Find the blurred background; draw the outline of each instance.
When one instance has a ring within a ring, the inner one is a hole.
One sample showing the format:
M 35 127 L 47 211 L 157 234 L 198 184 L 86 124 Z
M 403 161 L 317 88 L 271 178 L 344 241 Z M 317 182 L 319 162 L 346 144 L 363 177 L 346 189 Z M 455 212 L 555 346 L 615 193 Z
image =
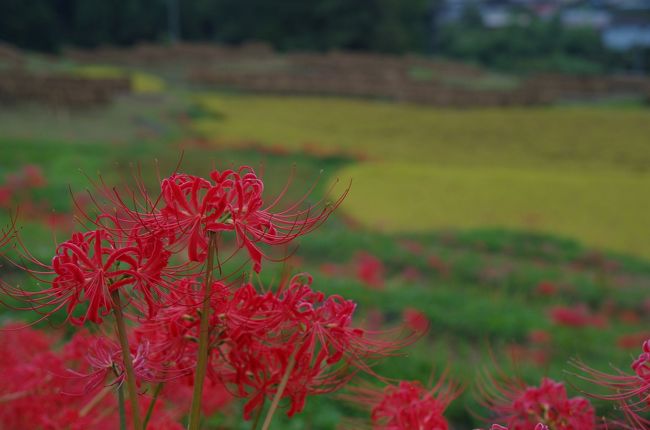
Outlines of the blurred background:
M 1 0 L 0 5 L 0 225 L 7 225 L 19 206 L 18 221 L 26 245 L 47 262 L 56 244 L 76 228 L 73 218 L 93 204 L 85 190 L 99 179 L 110 185 L 128 185 L 136 169 L 154 191 L 157 175 L 170 175 L 182 157 L 181 169 L 194 175 L 247 163 L 263 171 L 269 202 L 292 176 L 287 201 L 316 182 L 312 199 L 341 192 L 351 182 L 350 196 L 321 229 L 304 238 L 288 263 L 315 275 L 315 288 L 359 301 L 359 322 L 374 327 L 429 321 L 430 333 L 407 351 L 407 356 L 388 359 L 377 370 L 388 377 L 428 381 L 448 366 L 451 378 L 468 384 L 468 390 L 448 410 L 455 429 L 464 429 L 481 424 L 468 410 L 480 410 L 471 394 L 476 368 L 513 365 L 525 380 L 536 385 L 542 375 L 565 379 L 568 359 L 577 357 L 604 371 L 610 362 L 625 368 L 648 336 L 650 265 L 650 0 L 319 0 L 305 1 L 221 0 Z M 305 413 L 282 425 L 288 429 L 329 429 L 358 411 L 333 396 L 309 399 Z M 214 428 L 238 428 L 237 414 L 230 409 L 213 418 Z M 31 282 L 6 264 L 0 274 L 6 282 Z M 30 317 L 2 309 L 2 322 Z M 281 264 L 262 275 L 264 283 L 276 278 Z

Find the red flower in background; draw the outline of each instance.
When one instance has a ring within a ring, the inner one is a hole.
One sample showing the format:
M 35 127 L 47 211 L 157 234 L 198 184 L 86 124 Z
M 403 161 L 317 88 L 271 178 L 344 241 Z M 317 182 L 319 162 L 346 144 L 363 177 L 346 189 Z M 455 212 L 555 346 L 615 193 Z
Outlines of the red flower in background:
M 588 326 L 603 327 L 607 325 L 607 322 L 604 317 L 592 314 L 589 310 L 587 306 L 583 304 L 580 304 L 572 307 L 566 306 L 555 306 L 550 309 L 549 313 L 551 320 L 557 324 L 572 327 L 584 327 Z
M 543 378 L 539 387 L 527 386 L 520 380 L 505 378 L 498 380 L 493 377 L 487 376 L 479 381 L 480 402 L 493 413 L 492 420 L 504 423 L 509 430 L 529 430 L 539 423 L 543 424 L 555 430 L 592 430 L 596 428 L 596 418 L 594 409 L 587 399 L 580 397 L 568 398 L 564 385 L 547 378 Z
M 371 407 L 371 423 L 374 430 L 410 430 L 414 429 L 433 430 L 449 430 L 449 425 L 444 416 L 444 412 L 450 403 L 459 395 L 461 390 L 455 384 L 446 382 L 444 375 L 432 389 L 426 389 L 418 381 L 400 381 L 398 385 L 388 385 L 382 390 L 358 387 L 352 389 L 352 394 L 345 397 L 353 401 Z
M 415 332 L 424 333 L 428 331 L 430 324 L 429 320 L 426 315 L 422 312 L 416 309 L 412 308 L 406 308 L 403 312 L 403 317 L 406 325 L 410 328 Z
M 70 427 L 76 429 L 93 428 L 94 420 L 89 416 L 79 416 L 78 411 L 73 418 L 65 412 L 73 402 L 77 410 L 81 410 L 87 399 L 80 397 L 66 397 L 61 392 L 68 382 L 66 376 L 66 366 L 62 358 L 50 350 L 56 338 L 28 327 L 20 329 L 16 324 L 2 327 L 0 334 L 0 397 L 2 404 L 0 411 L 0 428 L 13 429 L 50 429 Z
M 536 288 L 536 292 L 539 294 L 543 296 L 551 296 L 555 295 L 558 291 L 559 289 L 558 285 L 553 282 L 549 281 L 542 281 L 540 282 L 539 282 Z
M 32 188 L 39 188 L 45 186 L 47 183 L 47 181 L 40 166 L 29 164 L 24 166 L 23 167 L 22 172 L 23 182 L 28 186 Z
M 639 344 L 644 344 L 645 340 L 650 339 L 650 332 L 646 331 L 637 333 L 622 335 L 617 338 L 617 347 L 624 349 L 637 349 Z
M 356 255 L 355 259 L 356 273 L 357 279 L 366 285 L 378 289 L 383 288 L 384 284 L 385 270 L 384 263 L 376 257 L 366 252 L 361 252 Z
M 8 209 L 11 207 L 12 203 L 12 199 L 13 193 L 10 187 L 6 186 L 0 186 L 0 208 Z
M 23 166 L 21 170 L 8 174 L 6 178 L 6 186 L 13 190 L 36 188 L 40 188 L 46 185 L 47 181 L 40 166 L 29 164 Z
M 531 330 L 528 335 L 529 341 L 534 344 L 542 344 L 542 345 L 550 343 L 552 339 L 552 335 L 546 330 L 539 329 L 537 330 Z
M 7 175 L 4 184 L 0 184 L 0 208 L 10 209 L 13 204 L 18 202 L 13 200 L 23 200 L 20 202 L 24 211 L 28 213 L 32 212 L 31 208 L 25 209 L 23 208 L 33 206 L 29 194 L 32 189 L 44 187 L 47 183 L 41 168 L 36 165 L 24 165 L 20 171 L 14 172 Z
M 82 393 L 89 393 L 98 388 L 113 385 L 121 386 L 126 378 L 124 361 L 120 347 L 117 343 L 105 337 L 95 336 L 88 339 L 82 339 L 81 344 L 87 347 L 83 358 L 85 362 L 81 371 L 69 370 L 70 374 L 84 382 L 84 388 Z M 156 372 L 149 361 L 149 344 L 140 342 L 131 354 L 132 361 L 137 383 L 156 381 Z M 84 333 L 79 336 L 86 336 Z M 71 342 L 75 342 L 74 338 Z

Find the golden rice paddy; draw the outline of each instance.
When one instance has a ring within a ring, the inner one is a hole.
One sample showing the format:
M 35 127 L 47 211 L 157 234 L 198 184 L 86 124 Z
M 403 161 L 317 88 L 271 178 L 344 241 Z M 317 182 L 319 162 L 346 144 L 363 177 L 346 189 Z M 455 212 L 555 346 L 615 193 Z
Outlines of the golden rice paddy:
M 251 142 L 297 150 L 308 148 L 343 152 L 360 156 L 363 161 L 352 164 L 337 174 L 344 181 L 352 179 L 352 192 L 341 209 L 367 227 L 389 231 L 425 231 L 434 229 L 496 227 L 547 232 L 574 238 L 594 247 L 650 256 L 650 110 L 639 108 L 569 107 L 455 110 L 357 100 L 265 96 L 219 95 L 198 98 L 198 103 L 205 110 L 218 116 L 205 116 L 194 121 L 193 128 L 207 138 L 223 143 Z

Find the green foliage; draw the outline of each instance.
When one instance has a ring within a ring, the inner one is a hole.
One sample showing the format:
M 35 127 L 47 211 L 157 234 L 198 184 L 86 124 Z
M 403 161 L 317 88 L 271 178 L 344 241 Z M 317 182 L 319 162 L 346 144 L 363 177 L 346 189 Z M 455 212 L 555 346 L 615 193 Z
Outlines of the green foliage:
M 34 0 L 29 2 L 21 0 L 3 0 L 0 4 L 0 41 L 9 41 L 22 47 L 35 50 L 52 51 L 59 47 L 61 39 L 61 29 L 52 3 L 48 0 Z
M 193 41 L 212 41 L 233 44 L 251 41 L 264 41 L 281 50 L 318 50 L 344 49 L 394 53 L 427 52 L 475 62 L 505 70 L 524 72 L 549 71 L 583 74 L 601 73 L 606 70 L 650 68 L 650 50 L 614 54 L 605 51 L 599 36 L 594 30 L 563 28 L 558 21 L 544 22 L 532 18 L 529 25 L 515 25 L 498 29 L 484 28 L 478 9 L 470 7 L 458 23 L 438 28 L 433 17 L 441 2 L 426 0 L 374 0 L 355 2 L 346 0 L 290 1 L 270 2 L 263 0 L 173 0 L 178 2 L 178 8 L 181 39 Z M 169 39 L 169 0 L 110 0 L 97 3 L 81 0 L 33 1 L 5 0 L 0 5 L 0 39 L 31 49 L 53 51 L 70 44 L 85 47 L 108 45 L 130 45 L 142 41 L 162 42 Z
M 279 49 L 301 49 L 322 50 L 336 48 L 360 49 L 390 52 L 421 51 L 425 48 L 428 18 L 427 11 L 429 2 L 425 0 L 375 0 L 368 2 L 351 2 L 344 0 L 321 0 L 317 2 L 270 2 L 262 0 L 185 0 L 178 2 L 182 38 L 188 40 L 206 40 L 235 43 L 253 40 L 264 40 Z M 30 3 L 14 0 L 8 0 L 0 5 L 0 38 L 30 49 L 52 51 L 66 44 L 93 47 L 106 44 L 129 45 L 143 40 L 156 41 L 166 40 L 168 29 L 168 0 L 112 0 L 95 3 L 78 0 L 61 0 L 53 4 L 44 0 L 36 0 Z
M 557 72 L 575 74 L 591 74 L 602 73 L 609 64 L 603 62 L 608 57 L 598 32 L 587 29 L 571 29 L 562 27 L 558 21 L 545 22 L 533 20 L 529 25 L 513 25 L 496 29 L 485 29 L 478 25 L 454 24 L 445 26 L 440 32 L 438 46 L 438 53 L 454 58 L 471 61 L 504 70 L 522 72 Z

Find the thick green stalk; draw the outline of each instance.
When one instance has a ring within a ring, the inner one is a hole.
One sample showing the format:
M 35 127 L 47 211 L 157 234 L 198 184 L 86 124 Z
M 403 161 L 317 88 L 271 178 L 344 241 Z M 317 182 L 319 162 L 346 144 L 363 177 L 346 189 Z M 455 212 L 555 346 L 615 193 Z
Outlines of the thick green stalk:
M 189 418 L 188 425 L 188 430 L 198 430 L 200 423 L 200 411 L 204 382 L 206 374 L 209 351 L 209 333 L 211 286 L 214 268 L 214 256 L 216 252 L 216 233 L 210 231 L 209 236 L 204 291 L 204 295 L 201 309 L 198 346 L 199 347 L 194 382 L 194 388 Z
M 111 294 L 113 302 L 113 310 L 114 314 L 125 368 L 127 388 L 132 411 L 133 424 L 134 430 L 142 430 L 142 425 L 138 403 L 136 382 L 130 349 L 128 344 L 128 340 L 122 307 L 121 299 L 118 290 L 114 290 Z
M 290 356 L 286 371 L 282 378 L 265 419 L 264 424 L 263 422 L 262 430 L 268 430 L 270 426 L 272 418 L 279 404 L 280 400 L 288 382 L 291 373 L 295 363 L 294 350 L 294 354 Z
M 163 382 L 159 382 L 154 390 L 153 397 L 148 408 L 144 421 L 143 426 L 143 430 L 146 430 L 148 424 L 152 415 L 154 407 L 159 395 L 162 390 L 163 386 Z
M 118 392 L 119 417 L 119 425 L 120 430 L 126 430 L 126 413 L 125 408 L 124 387 L 119 385 Z
M 261 418 L 262 413 L 264 409 L 265 403 L 264 398 L 258 409 L 256 413 L 255 418 L 252 425 L 251 430 L 257 430 L 258 425 Z

